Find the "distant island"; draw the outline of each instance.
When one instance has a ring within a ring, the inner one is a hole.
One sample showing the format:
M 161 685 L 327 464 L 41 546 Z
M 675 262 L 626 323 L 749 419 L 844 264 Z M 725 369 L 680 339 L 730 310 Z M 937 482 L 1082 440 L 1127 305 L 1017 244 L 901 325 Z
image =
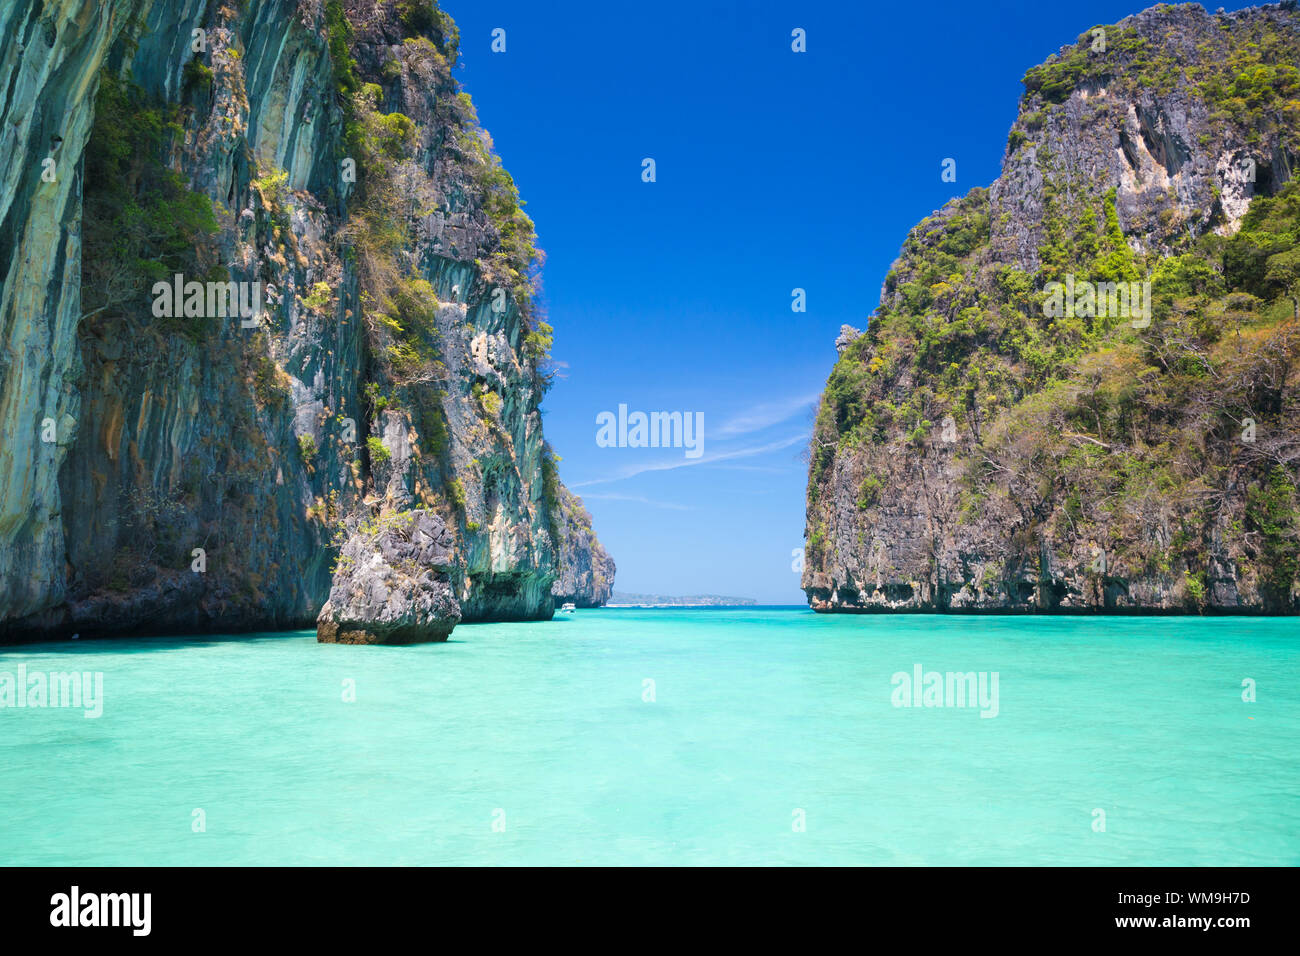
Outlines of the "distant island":
M 701 595 L 673 596 L 621 592 L 614 590 L 606 606 L 753 606 L 757 604 L 755 599 L 707 594 Z

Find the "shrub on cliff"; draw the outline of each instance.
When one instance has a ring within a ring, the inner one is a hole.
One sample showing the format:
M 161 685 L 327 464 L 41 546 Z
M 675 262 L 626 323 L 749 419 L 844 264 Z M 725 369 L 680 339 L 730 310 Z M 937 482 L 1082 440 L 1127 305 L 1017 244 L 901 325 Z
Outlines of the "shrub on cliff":
M 166 148 L 181 129 L 175 124 L 175 108 L 151 102 L 141 89 L 104 70 L 96 99 L 95 120 L 85 153 L 82 235 L 82 294 L 86 320 L 105 314 L 150 314 L 146 308 L 147 295 L 154 282 L 179 274 L 210 274 L 213 279 L 227 280 L 206 240 L 219 229 L 210 199 L 190 189 L 183 177 L 163 164 Z M 149 319 L 198 339 L 207 333 L 207 319 L 178 316 Z

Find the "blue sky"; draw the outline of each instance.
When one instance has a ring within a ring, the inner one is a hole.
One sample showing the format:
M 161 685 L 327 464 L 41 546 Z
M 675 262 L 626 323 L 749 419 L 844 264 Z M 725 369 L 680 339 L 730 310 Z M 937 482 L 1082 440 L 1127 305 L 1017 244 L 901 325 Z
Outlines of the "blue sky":
M 764 603 L 804 603 L 790 553 L 803 544 L 806 445 L 815 402 L 836 357 L 834 341 L 842 323 L 863 327 L 908 229 L 951 198 L 996 179 L 1026 70 L 1097 23 L 1113 23 L 1144 5 L 1115 2 L 874 4 L 814 2 L 657 2 L 653 4 L 443 0 L 462 31 L 459 77 L 525 200 L 547 254 L 543 294 L 562 374 L 543 404 L 545 432 L 560 456 L 563 481 L 585 500 L 598 535 L 617 562 L 619 590 L 675 594 L 710 592 L 754 598 Z M 631 410 L 704 413 L 704 453 L 692 462 L 681 449 L 598 447 L 596 416 L 624 404 Z M 791 30 L 806 31 L 807 53 L 791 52 Z M 794 288 L 806 289 L 806 313 L 790 310 Z M 642 182 L 642 159 L 655 159 L 657 182 Z M 956 159 L 956 183 L 940 180 L 944 159 Z M 505 53 L 490 50 L 496 28 L 505 30 Z

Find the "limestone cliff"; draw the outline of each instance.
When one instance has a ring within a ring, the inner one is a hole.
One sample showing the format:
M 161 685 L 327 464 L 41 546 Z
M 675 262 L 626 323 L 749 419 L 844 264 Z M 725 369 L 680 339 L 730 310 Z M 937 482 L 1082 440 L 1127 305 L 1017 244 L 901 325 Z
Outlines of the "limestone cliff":
M 113 0 L 106 2 L 0 0 L 0 271 L 0 623 L 0 638 L 311 626 L 330 592 L 335 563 L 352 530 L 370 520 L 422 510 L 438 514 L 453 540 L 444 572 L 465 621 L 550 617 L 557 562 L 540 414 L 551 331 L 532 303 L 540 254 L 513 184 L 452 75 L 459 39 L 451 19 L 431 3 L 370 0 Z M 206 306 L 160 305 L 160 290 L 178 276 L 209 288 Z M 257 315 L 213 310 L 211 287 L 257 295 Z
M 1088 32 L 1024 76 L 1025 91 L 997 182 L 949 203 L 910 232 L 864 334 L 845 326 L 837 343 L 841 352 L 824 392 L 810 450 L 804 590 L 817 611 L 890 610 L 1296 612 L 1297 594 L 1300 323 L 1300 190 L 1292 180 L 1300 150 L 1300 15 L 1290 3 L 1210 16 L 1199 6 L 1162 6 Z
M 560 573 L 552 586 L 552 593 L 557 607 L 569 602 L 584 608 L 603 606 L 610 600 L 616 571 L 615 563 L 598 540 L 592 528 L 592 521 L 580 498 L 561 485 L 557 533 L 560 555 Z

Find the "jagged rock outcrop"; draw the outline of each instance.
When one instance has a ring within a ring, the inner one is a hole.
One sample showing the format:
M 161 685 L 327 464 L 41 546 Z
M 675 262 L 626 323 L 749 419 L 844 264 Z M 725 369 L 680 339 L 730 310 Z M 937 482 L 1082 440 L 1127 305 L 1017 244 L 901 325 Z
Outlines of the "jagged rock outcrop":
M 386 643 L 402 644 L 445 640 L 461 617 L 460 607 L 453 593 L 448 574 L 454 566 L 454 540 L 440 517 L 420 510 L 392 515 L 356 528 L 341 550 L 329 597 L 317 619 L 318 640 L 327 643 L 367 644 Z
M 858 328 L 846 324 L 842 324 L 838 335 L 835 342 L 837 353 L 841 354 L 855 341 L 862 336 L 862 332 Z
M 1300 13 L 1289 4 L 1211 15 L 1196 5 L 1159 7 L 1091 31 L 1025 76 L 1026 90 L 997 182 L 951 202 L 911 230 L 863 337 L 835 342 L 841 354 L 826 386 L 812 440 L 803 588 L 818 611 L 1044 611 L 1296 613 L 1300 520 L 1296 487 L 1300 460 L 1299 299 L 1300 190 L 1291 182 L 1300 152 Z
M 439 514 L 455 540 L 446 574 L 465 621 L 548 618 L 557 568 L 540 412 L 551 328 L 532 313 L 533 231 L 466 95 L 451 76 L 459 45 L 455 25 L 436 6 L 379 0 L 251 0 L 238 4 L 123 0 L 94 4 L 0 0 L 0 270 L 0 428 L 0 641 L 64 635 L 312 626 L 330 590 L 333 547 L 345 523 L 418 509 Z M 252 318 L 211 308 L 160 310 L 155 282 L 173 277 L 255 291 L 261 311 Z
M 557 535 L 559 542 L 559 575 L 551 587 L 557 608 L 569 601 L 577 607 L 588 608 L 603 606 L 610 600 L 616 572 L 615 563 L 598 540 L 592 528 L 592 521 L 580 498 L 561 485 L 557 525 Z

